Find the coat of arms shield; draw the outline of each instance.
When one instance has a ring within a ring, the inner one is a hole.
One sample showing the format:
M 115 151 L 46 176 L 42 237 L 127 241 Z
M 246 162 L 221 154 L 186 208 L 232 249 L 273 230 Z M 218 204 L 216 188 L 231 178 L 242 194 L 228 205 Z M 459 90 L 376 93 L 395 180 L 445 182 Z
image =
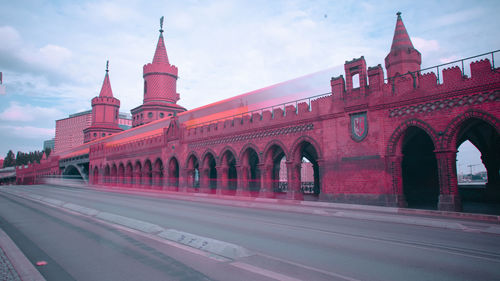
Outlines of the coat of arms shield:
M 361 141 L 367 136 L 368 128 L 367 113 L 365 112 L 361 112 L 361 113 L 350 114 L 351 133 L 351 137 L 356 141 Z

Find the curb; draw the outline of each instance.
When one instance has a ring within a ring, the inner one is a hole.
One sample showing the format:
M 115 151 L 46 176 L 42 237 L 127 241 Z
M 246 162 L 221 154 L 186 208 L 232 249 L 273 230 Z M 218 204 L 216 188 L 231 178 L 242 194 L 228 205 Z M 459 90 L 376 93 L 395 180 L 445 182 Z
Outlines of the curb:
M 144 233 L 155 236 L 161 239 L 167 240 L 197 249 L 215 255 L 230 259 L 235 259 L 245 257 L 252 255 L 250 251 L 243 247 L 235 244 L 193 234 L 172 229 L 166 229 L 156 224 L 151 223 L 107 212 L 102 212 L 98 210 L 59 200 L 38 195 L 9 190 L 10 191 L 2 190 L 12 195 L 39 202 L 44 204 L 63 209 L 106 222 L 118 225 Z
M 465 219 L 475 221 L 491 222 L 500 224 L 500 215 L 495 215 L 446 211 L 418 209 L 379 206 L 328 202 L 306 201 L 302 201 L 287 199 L 263 198 L 232 195 L 222 195 L 202 193 L 186 192 L 182 192 L 163 190 L 146 189 L 122 187 L 105 186 L 102 188 L 90 186 L 91 189 L 99 191 L 114 191 L 137 192 L 144 194 L 160 194 L 170 196 L 192 201 L 199 198 L 215 200 L 226 200 L 228 205 L 238 206 L 237 201 L 252 203 L 276 204 L 291 206 L 299 206 L 340 210 L 363 211 L 367 211 L 392 214 L 428 216 L 446 218 Z M 81 188 L 89 188 L 83 186 Z
M 26 281 L 45 281 L 45 279 L 24 254 L 4 231 L 0 228 L 0 246 L 11 263 L 18 275 L 21 280 Z

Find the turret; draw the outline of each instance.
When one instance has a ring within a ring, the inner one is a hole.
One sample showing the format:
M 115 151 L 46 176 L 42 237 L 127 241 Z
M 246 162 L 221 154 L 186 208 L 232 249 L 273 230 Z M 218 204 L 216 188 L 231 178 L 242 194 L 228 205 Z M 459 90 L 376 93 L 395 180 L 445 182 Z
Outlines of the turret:
M 154 56 L 152 62 L 143 66 L 144 90 L 144 97 L 142 105 L 131 110 L 133 118 L 132 126 L 135 127 L 159 119 L 175 115 L 179 112 L 185 111 L 186 109 L 176 104 L 180 97 L 176 90 L 176 84 L 178 77 L 178 70 L 176 66 L 169 63 L 164 41 L 163 31 L 163 16 L 160 21 L 160 33 Z
M 102 87 L 99 96 L 92 98 L 92 122 L 90 127 L 84 129 L 84 143 L 124 130 L 118 126 L 120 101 L 113 96 L 108 71 L 109 62 L 106 63 L 106 72 Z
M 390 52 L 385 59 L 385 67 L 387 71 L 388 78 L 390 78 L 410 72 L 419 71 L 421 66 L 421 55 L 419 51 L 414 48 L 403 22 L 401 16 L 401 12 L 398 12 L 396 25 L 393 39 Z

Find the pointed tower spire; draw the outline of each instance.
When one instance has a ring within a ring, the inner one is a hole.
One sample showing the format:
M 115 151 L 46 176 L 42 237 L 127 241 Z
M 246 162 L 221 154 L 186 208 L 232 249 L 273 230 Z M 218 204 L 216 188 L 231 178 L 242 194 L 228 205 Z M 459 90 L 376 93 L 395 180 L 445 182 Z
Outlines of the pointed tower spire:
M 93 98 L 91 103 L 92 105 L 92 119 L 91 126 L 86 128 L 83 130 L 84 136 L 84 143 L 98 139 L 124 130 L 118 126 L 119 115 L 120 101 L 113 96 L 109 79 L 109 60 L 106 63 L 106 72 L 101 91 L 99 96 Z
M 401 12 L 397 12 L 397 20 L 393 39 L 391 48 L 391 52 L 399 49 L 403 49 L 414 48 L 406 29 L 401 17 Z
M 133 118 L 132 125 L 134 127 L 149 123 L 155 120 L 174 116 L 178 113 L 186 111 L 186 109 L 176 103 L 181 98 L 177 90 L 178 68 L 174 65 L 170 64 L 168 58 L 164 42 L 163 33 L 163 21 L 164 17 L 160 18 L 160 33 L 156 49 L 152 63 L 148 63 L 143 66 L 144 92 L 143 104 L 131 110 Z
M 163 21 L 164 17 L 162 16 L 160 20 L 160 33 L 159 38 L 156 49 L 153 59 L 152 63 L 155 64 L 169 64 L 168 58 L 164 42 L 163 33 L 164 32 L 163 27 Z
M 100 93 L 99 97 L 113 97 L 113 95 L 111 87 L 108 73 L 109 71 L 109 59 L 106 64 L 106 72 L 102 87 Z
M 421 63 L 421 54 L 414 48 L 401 17 L 401 12 L 397 12 L 397 20 L 390 52 L 385 59 L 385 65 L 387 72 L 387 76 L 390 78 L 400 75 L 406 74 L 409 72 L 419 71 Z

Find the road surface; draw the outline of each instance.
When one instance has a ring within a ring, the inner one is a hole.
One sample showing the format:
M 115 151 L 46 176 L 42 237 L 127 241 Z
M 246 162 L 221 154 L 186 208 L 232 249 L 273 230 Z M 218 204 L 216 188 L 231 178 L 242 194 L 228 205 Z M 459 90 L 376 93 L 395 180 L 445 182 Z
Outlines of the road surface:
M 482 230 L 497 229 L 499 223 L 475 222 L 468 220 L 433 218 L 391 214 L 375 214 L 388 217 L 386 221 L 370 219 L 374 212 L 352 211 L 348 217 L 337 216 L 346 211 L 311 207 L 304 211 L 284 206 L 245 207 L 216 204 L 208 197 L 205 202 L 183 200 L 167 194 L 107 191 L 94 189 L 43 185 L 39 186 L 14 186 L 0 189 L 0 226 L 10 236 L 31 262 L 46 261 L 48 265 L 37 267 L 47 280 L 500 280 L 500 233 Z M 118 217 L 139 226 L 132 229 L 125 223 L 98 215 L 83 215 L 60 206 L 68 203 Z M 155 227 L 184 235 L 180 243 L 160 237 Z M 198 250 L 185 241 L 191 237 L 208 245 L 212 250 Z M 43 196 L 44 200 L 33 200 L 34 195 Z M 222 251 L 226 244 L 232 252 Z

